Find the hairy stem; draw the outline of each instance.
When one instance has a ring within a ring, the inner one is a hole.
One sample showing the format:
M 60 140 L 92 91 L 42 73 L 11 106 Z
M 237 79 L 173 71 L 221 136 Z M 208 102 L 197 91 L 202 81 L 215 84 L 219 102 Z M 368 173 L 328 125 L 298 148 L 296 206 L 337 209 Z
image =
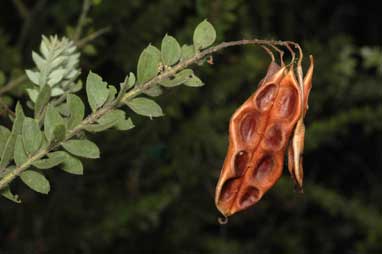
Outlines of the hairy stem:
M 275 41 L 252 39 L 254 40 L 241 40 L 221 43 L 215 46 L 202 51 L 189 59 L 183 61 L 143 84 L 135 87 L 125 94 L 120 101 L 116 100 L 112 103 L 105 105 L 85 118 L 81 123 L 71 130 L 68 133 L 63 141 L 57 144 L 50 144 L 47 148 L 43 148 L 25 162 L 6 174 L 0 181 L 0 190 L 4 188 L 20 174 L 31 166 L 33 162 L 45 156 L 51 151 L 72 138 L 80 132 L 88 125 L 94 123 L 101 117 L 115 108 L 122 106 L 125 103 L 161 81 L 166 79 L 176 74 L 177 72 L 182 70 L 208 56 L 225 48 L 234 46 L 249 45 L 253 44 L 256 45 L 279 45 L 283 46 L 288 45 L 289 42 L 279 41 Z

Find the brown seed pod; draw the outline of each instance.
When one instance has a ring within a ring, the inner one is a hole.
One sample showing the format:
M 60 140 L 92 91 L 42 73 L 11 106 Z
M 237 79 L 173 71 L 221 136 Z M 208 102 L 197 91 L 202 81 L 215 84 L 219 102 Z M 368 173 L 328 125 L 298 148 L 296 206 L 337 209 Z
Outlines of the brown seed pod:
M 229 216 L 257 203 L 261 198 L 277 181 L 282 173 L 285 152 L 291 136 L 294 132 L 297 123 L 303 114 L 303 103 L 306 103 L 309 92 L 305 95 L 303 90 L 295 78 L 293 64 L 288 68 L 279 65 L 272 61 L 264 78 L 259 84 L 257 91 L 247 99 L 231 117 L 229 128 L 229 144 L 227 153 L 216 188 L 215 201 L 217 207 L 224 216 Z M 310 68 L 306 80 L 309 79 Z
M 303 193 L 303 156 L 305 133 L 305 126 L 303 120 L 305 115 L 308 108 L 308 99 L 312 85 L 312 81 L 314 66 L 313 56 L 310 56 L 310 65 L 307 73 L 303 81 L 303 109 L 303 114 L 301 114 L 300 118 L 296 125 L 293 136 L 290 143 L 288 150 L 288 169 L 292 178 L 295 183 L 295 189 L 299 192 Z

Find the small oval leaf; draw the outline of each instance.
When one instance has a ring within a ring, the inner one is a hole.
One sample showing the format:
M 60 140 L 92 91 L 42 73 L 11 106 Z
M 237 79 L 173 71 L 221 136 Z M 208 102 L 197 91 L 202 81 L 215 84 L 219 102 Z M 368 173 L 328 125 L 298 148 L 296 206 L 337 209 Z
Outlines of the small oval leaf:
M 151 79 L 157 75 L 161 57 L 160 51 L 155 47 L 151 45 L 150 45 L 144 49 L 140 56 L 138 61 L 137 72 L 138 83 L 141 84 Z
M 85 111 L 85 107 L 82 101 L 78 96 L 73 94 L 69 94 L 67 98 L 67 103 L 69 114 L 69 118 L 67 124 L 67 129 L 71 129 L 75 127 L 79 124 L 80 124 L 84 117 Z
M 197 51 L 208 47 L 214 43 L 216 38 L 216 32 L 214 28 L 211 23 L 210 23 L 206 20 L 205 20 L 199 24 L 196 28 L 194 32 L 193 37 L 194 46 Z
M 171 36 L 167 35 L 166 34 L 162 41 L 161 48 L 162 59 L 164 64 L 168 66 L 169 66 L 173 65 L 178 62 L 181 56 L 181 49 L 179 44 L 175 38 Z
M 97 145 L 93 142 L 89 140 L 84 139 L 82 140 L 70 140 L 62 144 L 65 150 L 72 154 L 80 157 L 89 158 L 95 159 L 100 157 L 100 151 Z
M 95 111 L 105 103 L 109 95 L 109 93 L 106 82 L 104 82 L 100 76 L 90 71 L 87 77 L 86 84 L 86 91 L 88 99 L 89 104 L 93 112 Z
M 21 180 L 29 187 L 33 190 L 40 193 L 44 194 L 48 194 L 50 190 L 50 186 L 49 182 L 45 176 L 41 173 L 36 171 L 30 170 L 29 170 L 22 172 L 20 175 Z
M 66 154 L 66 157 L 62 164 L 62 165 L 61 169 L 66 172 L 71 174 L 78 175 L 83 175 L 83 167 L 82 163 L 79 159 L 74 157 L 69 154 Z
M 36 120 L 28 117 L 26 117 L 23 124 L 22 135 L 23 140 L 24 148 L 27 154 L 31 155 L 39 149 L 41 145 L 43 136 L 38 123 Z
M 130 101 L 127 102 L 127 105 L 136 113 L 140 115 L 151 117 L 158 117 L 163 116 L 163 112 L 161 108 L 156 102 L 152 100 L 147 98 L 140 97 L 138 98 L 134 98 Z

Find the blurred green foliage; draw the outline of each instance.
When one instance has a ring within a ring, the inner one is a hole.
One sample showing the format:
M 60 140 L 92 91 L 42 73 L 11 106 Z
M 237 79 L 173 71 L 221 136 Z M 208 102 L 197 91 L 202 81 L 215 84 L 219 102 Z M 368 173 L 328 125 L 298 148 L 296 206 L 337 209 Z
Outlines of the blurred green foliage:
M 92 30 L 111 25 L 112 31 L 96 40 L 81 61 L 83 76 L 93 69 L 110 83 L 119 84 L 130 70 L 134 72 L 139 53 L 151 42 L 158 47 L 164 34 L 174 35 L 183 43 L 191 43 L 194 26 L 207 17 L 217 29 L 217 42 L 245 38 L 274 38 L 301 42 L 306 54 L 314 54 L 316 65 L 308 115 L 305 159 L 305 194 L 301 196 L 293 192 L 293 184 L 286 172 L 279 182 L 254 208 L 232 217 L 227 225 L 222 226 L 217 223 L 218 213 L 213 203 L 214 187 L 226 152 L 228 123 L 230 115 L 255 89 L 270 59 L 261 49 L 252 46 L 230 49 L 214 57 L 214 66 L 204 66 L 197 69 L 206 85 L 200 89 L 175 88 L 158 98 L 166 117 L 150 120 L 132 115 L 136 128 L 127 133 L 112 131 L 94 136 L 102 151 L 102 159 L 85 162 L 85 176 L 80 178 L 55 171 L 50 196 L 42 196 L 32 192 L 17 182 L 13 184 L 24 201 L 20 206 L 0 199 L 0 253 L 259 253 L 380 253 L 382 249 L 382 186 L 380 182 L 382 175 L 382 113 L 381 20 L 377 10 L 371 1 L 354 2 L 261 0 L 257 1 L 227 0 L 208 0 L 108 1 L 97 1 L 90 13 Z M 81 10 L 81 1 L 41 1 L 24 1 L 33 16 L 33 23 L 20 16 L 11 1 L 2 1 L 0 12 L 0 68 L 7 81 L 18 76 L 22 70 L 31 66 L 31 49 L 36 48 L 43 34 L 62 34 L 72 29 Z M 8 93 L 14 99 L 25 99 L 24 83 Z

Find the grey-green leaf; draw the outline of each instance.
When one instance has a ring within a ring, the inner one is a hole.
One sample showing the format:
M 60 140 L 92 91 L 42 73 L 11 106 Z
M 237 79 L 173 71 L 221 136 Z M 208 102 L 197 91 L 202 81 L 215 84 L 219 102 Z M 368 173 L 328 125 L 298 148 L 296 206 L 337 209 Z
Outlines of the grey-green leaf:
M 36 71 L 28 70 L 26 70 L 26 74 L 29 80 L 34 83 L 34 84 L 39 85 L 39 82 L 40 72 Z
M 10 189 L 8 185 L 7 187 L 6 187 L 0 191 L 1 195 L 6 198 L 16 203 L 21 203 L 21 200 L 18 195 L 13 194 Z
M 34 62 L 39 70 L 43 70 L 45 65 L 46 65 L 46 60 L 45 60 L 37 53 L 33 51 L 32 52 L 32 58 Z
M 59 113 L 58 109 L 53 106 L 52 104 L 48 104 L 45 116 L 44 123 L 44 131 L 45 135 L 48 140 L 48 141 L 52 141 L 54 138 L 54 132 L 56 127 L 60 125 L 66 126 L 64 120 Z
M 45 85 L 39 93 L 36 100 L 34 108 L 35 118 L 37 119 L 40 115 L 41 114 L 44 107 L 48 104 L 51 94 L 51 90 L 50 86 L 46 85 Z
M 85 111 L 85 109 L 84 105 L 82 101 L 78 96 L 73 94 L 69 94 L 67 98 L 67 102 L 68 108 L 70 115 L 67 124 L 67 129 L 71 129 L 80 124 L 83 119 Z
M 13 124 L 12 131 L 17 134 L 21 134 L 22 132 L 23 122 L 25 118 L 24 112 L 22 107 L 20 103 L 18 102 L 16 105 L 15 111 L 16 117 Z
M 165 87 L 174 87 L 182 84 L 186 81 L 191 79 L 194 77 L 193 72 L 191 69 L 186 69 L 179 72 L 172 78 L 161 81 L 160 84 Z
M 92 132 L 99 132 L 107 129 L 112 127 L 118 123 L 120 121 L 125 119 L 125 112 L 121 110 L 114 110 L 110 112 L 109 112 L 96 121 L 99 123 L 95 124 L 89 125 L 85 127 L 85 130 Z
M 144 49 L 139 58 L 138 63 L 137 69 L 138 83 L 141 84 L 151 79 L 156 76 L 159 70 L 158 70 L 161 59 L 161 55 L 159 50 L 155 47 L 151 45 L 150 45 Z
M 0 155 L 2 154 L 6 145 L 8 139 L 11 134 L 10 130 L 5 127 L 0 125 Z
M 140 97 L 138 98 L 134 98 L 131 100 L 127 102 L 127 105 L 136 113 L 140 115 L 151 117 L 158 117 L 163 116 L 163 112 L 161 108 L 156 102 L 152 100 L 147 98 Z
M 16 116 L 13 125 L 11 134 L 10 134 L 4 147 L 1 156 L 0 169 L 4 169 L 8 164 L 11 159 L 13 158 L 15 146 L 16 139 L 17 135 L 22 133 L 23 122 L 25 117 L 23 110 L 20 103 L 17 103 L 15 111 Z
M 185 81 L 184 84 L 185 85 L 191 87 L 200 87 L 204 85 L 204 83 L 196 76 L 194 75 L 196 74 L 192 74 L 192 77 Z
M 109 93 L 108 95 L 107 102 L 112 102 L 115 98 L 116 93 L 117 95 L 117 88 L 116 90 L 115 86 L 109 85 L 108 88 Z
M 22 136 L 23 140 L 24 148 L 27 154 L 30 155 L 34 153 L 40 148 L 42 141 L 43 136 L 38 123 L 36 120 L 28 117 L 26 117 L 23 123 Z
M 210 23 L 206 20 L 204 20 L 197 26 L 194 32 L 193 36 L 193 40 L 194 46 L 197 51 L 208 47 L 214 43 L 216 38 L 216 32 L 214 28 L 211 23 Z
M 90 71 L 87 77 L 86 84 L 86 91 L 88 99 L 89 104 L 93 112 L 95 111 L 105 103 L 109 95 L 109 93 L 106 82 L 104 82 L 100 76 Z
M 29 170 L 22 172 L 20 175 L 21 180 L 30 188 L 35 191 L 44 194 L 48 194 L 50 190 L 50 186 L 49 182 L 45 176 L 41 173 L 36 171 L 30 170 Z
M 79 175 L 83 175 L 83 167 L 82 163 L 79 159 L 74 157 L 69 154 L 66 154 L 66 157 L 62 164 L 62 165 L 61 169 L 66 172 L 72 174 Z
M 150 88 L 143 91 L 143 93 L 149 96 L 154 97 L 160 96 L 162 94 L 162 90 L 160 86 L 159 85 L 155 85 Z
M 129 89 L 133 87 L 136 81 L 136 78 L 133 72 L 131 72 L 130 71 L 128 80 L 127 85 L 127 89 Z
M 65 138 L 66 132 L 66 128 L 64 124 L 59 124 L 61 125 L 56 125 L 53 131 L 53 140 L 56 142 L 60 142 L 64 140 Z
M 56 166 L 60 164 L 65 160 L 68 155 L 66 152 L 62 151 L 57 151 L 47 154 L 48 158 L 42 159 L 39 160 L 34 162 L 32 165 L 37 168 L 40 169 L 48 169 Z
M 174 65 L 174 64 L 178 62 L 181 56 L 181 49 L 179 44 L 175 38 L 171 36 L 167 35 L 166 34 L 162 41 L 161 48 L 161 52 L 163 63 L 168 66 Z
M 188 59 L 194 56 L 195 55 L 195 51 L 193 46 L 191 45 L 185 45 L 187 44 L 183 45 L 181 49 L 182 53 L 181 59 L 184 60 Z
M 64 149 L 68 151 L 70 153 L 77 156 L 87 158 L 91 158 L 95 159 L 100 157 L 100 151 L 96 144 L 88 140 L 84 139 L 82 140 L 70 140 L 64 143 L 63 144 Z
M 126 119 L 125 119 L 118 122 L 115 126 L 115 128 L 119 130 L 124 131 L 134 128 L 135 126 L 130 118 Z
M 27 161 L 28 157 L 24 149 L 23 140 L 23 139 L 21 135 L 17 135 L 15 143 L 14 152 L 14 160 L 16 165 L 19 166 L 23 164 L 23 163 Z

